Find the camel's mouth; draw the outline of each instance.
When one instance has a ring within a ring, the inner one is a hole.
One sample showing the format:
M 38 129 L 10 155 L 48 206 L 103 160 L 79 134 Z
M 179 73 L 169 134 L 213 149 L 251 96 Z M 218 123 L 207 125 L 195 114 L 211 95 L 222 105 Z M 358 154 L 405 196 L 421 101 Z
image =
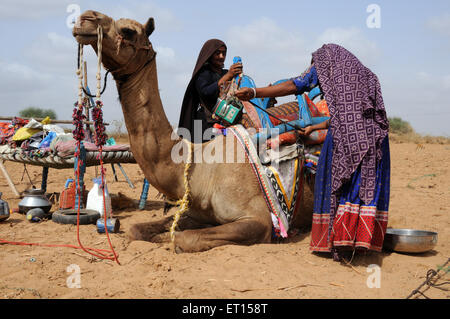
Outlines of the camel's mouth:
M 92 32 L 85 31 L 81 29 L 78 29 L 74 28 L 73 31 L 73 35 L 78 43 L 86 45 L 89 44 L 94 43 L 97 39 L 97 32 L 94 33 Z
M 88 12 L 78 17 L 72 31 L 72 33 L 78 43 L 86 45 L 87 44 L 94 44 L 97 40 L 97 35 L 98 21 L 95 12 Z

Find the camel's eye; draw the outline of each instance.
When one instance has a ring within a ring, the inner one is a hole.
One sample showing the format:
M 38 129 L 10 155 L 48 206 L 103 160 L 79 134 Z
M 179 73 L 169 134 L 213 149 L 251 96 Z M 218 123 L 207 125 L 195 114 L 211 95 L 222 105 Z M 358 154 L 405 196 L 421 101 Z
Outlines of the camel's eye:
M 128 28 L 122 28 L 121 31 L 122 35 L 126 38 L 128 39 L 132 39 L 137 33 L 135 30 Z

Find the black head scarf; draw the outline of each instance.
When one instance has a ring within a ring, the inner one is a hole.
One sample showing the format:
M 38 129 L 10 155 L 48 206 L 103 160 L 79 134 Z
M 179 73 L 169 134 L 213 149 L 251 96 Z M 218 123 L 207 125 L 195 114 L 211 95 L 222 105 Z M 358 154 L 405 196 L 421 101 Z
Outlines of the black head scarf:
M 195 82 L 196 76 L 200 70 L 206 63 L 209 59 L 220 47 L 224 46 L 227 47 L 223 41 L 216 39 L 211 39 L 205 42 L 199 54 L 192 76 L 185 93 L 182 104 L 179 122 L 179 127 L 183 127 L 187 129 L 191 132 L 191 137 L 193 137 L 193 126 L 194 114 L 199 104 L 199 98 L 197 92 L 195 88 Z

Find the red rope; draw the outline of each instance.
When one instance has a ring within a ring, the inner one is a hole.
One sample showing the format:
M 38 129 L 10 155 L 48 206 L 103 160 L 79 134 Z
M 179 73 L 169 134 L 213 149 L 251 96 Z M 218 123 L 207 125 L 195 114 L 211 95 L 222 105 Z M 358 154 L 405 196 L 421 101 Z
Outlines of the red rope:
M 107 236 L 108 242 L 111 250 L 106 250 L 98 251 L 100 250 L 95 250 L 98 254 L 91 252 L 92 248 L 85 248 L 81 242 L 80 238 L 79 229 L 79 219 L 81 207 L 81 188 L 79 182 L 80 166 L 80 162 L 79 158 L 77 163 L 76 178 L 76 187 L 78 195 L 79 201 L 78 199 L 77 216 L 77 240 L 82 250 L 98 258 L 103 259 L 114 260 L 120 265 L 117 254 L 115 252 L 110 239 L 106 225 L 106 214 L 104 214 L 105 218 L 105 229 Z M 77 147 L 80 151 L 80 141 L 77 141 Z M 103 180 L 103 167 L 101 168 L 102 174 L 102 182 Z M 103 198 L 104 204 L 105 202 L 105 195 L 103 192 Z M 101 167 L 102 166 L 102 160 L 101 162 Z M 100 152 L 101 155 L 101 149 Z
M 102 145 L 104 145 L 106 141 L 105 127 L 104 127 L 101 107 L 103 105 L 101 101 L 97 101 L 96 106 L 92 109 L 95 132 L 95 140 L 96 144 L 99 149 L 99 155 L 101 170 L 100 168 L 102 182 L 103 196 L 103 201 L 105 230 L 110 248 L 109 255 L 103 253 L 95 254 L 84 248 L 80 241 L 79 232 L 79 219 L 81 203 L 78 200 L 77 219 L 77 239 L 80 246 L 84 251 L 98 258 L 103 259 L 115 260 L 119 265 L 120 263 L 118 257 L 112 245 L 107 226 L 106 206 L 104 180 L 105 171 L 103 166 L 102 153 Z M 81 199 L 81 188 L 79 184 L 80 165 L 79 154 L 78 154 L 78 158 L 76 174 L 77 188 L 78 198 Z M 77 128 L 81 127 L 82 131 L 82 121 L 80 116 L 78 116 L 73 119 Z M 84 137 L 84 134 L 73 134 L 78 137 L 77 142 L 78 153 L 80 150 L 81 142 L 81 137 Z M 83 111 L 83 105 L 79 105 L 79 110 Z
M 115 260 L 119 265 L 118 257 L 112 245 L 107 226 L 107 221 L 106 200 L 105 188 L 106 188 L 104 177 L 105 175 L 105 170 L 103 165 L 102 150 L 103 145 L 106 143 L 107 136 L 105 132 L 106 131 L 103 120 L 103 115 L 102 108 L 103 104 L 100 100 L 96 100 L 96 106 L 92 109 L 92 114 L 94 122 L 95 134 L 94 136 L 96 145 L 99 149 L 99 155 L 101 178 L 102 185 L 103 203 L 103 215 L 104 219 L 105 231 L 111 251 L 114 256 L 113 260 Z M 108 259 L 112 259 L 111 257 Z
M 25 246 L 58 247 L 65 247 L 69 248 L 80 249 L 98 258 L 102 259 L 115 260 L 120 266 L 120 262 L 111 242 L 107 227 L 107 221 L 104 179 L 105 171 L 103 167 L 102 152 L 102 145 L 104 145 L 106 141 L 105 127 L 104 127 L 101 107 L 103 104 L 98 100 L 96 107 L 100 110 L 93 111 L 93 116 L 95 120 L 94 124 L 96 133 L 95 135 L 96 143 L 99 148 L 99 156 L 100 160 L 103 194 L 104 220 L 105 226 L 105 230 L 110 248 L 109 250 L 84 247 L 80 240 L 79 227 L 79 222 L 81 203 L 81 188 L 79 183 L 80 171 L 80 158 L 81 142 L 84 138 L 83 121 L 85 119 L 85 115 L 83 114 L 84 104 L 75 103 L 75 108 L 73 114 L 73 122 L 75 126 L 73 133 L 73 135 L 76 140 L 77 149 L 75 155 L 77 157 L 76 182 L 76 187 L 78 196 L 77 221 L 77 239 L 79 246 L 64 244 L 53 244 L 33 243 L 9 241 L 0 238 L 0 244 L 7 244 Z
M 13 241 L 9 241 L 2 239 L 0 239 L 0 244 L 8 244 L 24 246 L 33 246 L 52 247 L 61 247 L 78 249 L 82 249 L 82 247 L 68 244 L 51 244 L 37 243 L 17 242 Z M 86 248 L 86 249 L 99 252 L 109 252 L 109 250 L 92 248 Z

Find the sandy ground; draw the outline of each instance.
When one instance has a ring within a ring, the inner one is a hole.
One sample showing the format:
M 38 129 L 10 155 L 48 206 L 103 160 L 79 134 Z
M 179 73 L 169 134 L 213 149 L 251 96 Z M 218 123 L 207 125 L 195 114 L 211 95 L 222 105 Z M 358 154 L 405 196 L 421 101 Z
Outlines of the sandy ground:
M 151 187 L 145 210 L 138 210 L 138 201 L 142 188 L 143 176 L 137 164 L 124 164 L 123 168 L 136 188 L 131 189 L 116 165 L 119 182 L 114 181 L 111 168 L 107 166 L 108 187 L 113 195 L 119 192 L 133 199 L 128 207 L 115 206 L 114 213 L 121 223 L 121 232 L 111 235 L 112 245 L 119 256 L 120 266 L 115 262 L 92 257 L 80 249 L 61 247 L 22 246 L 7 244 L 0 245 L 0 298 L 240 298 L 405 298 L 424 281 L 427 271 L 445 263 L 450 255 L 449 237 L 450 233 L 450 145 L 422 144 L 397 144 L 391 143 L 392 175 L 389 227 L 428 230 L 440 233 L 435 250 L 422 254 L 404 254 L 386 251 L 355 256 L 350 266 L 335 262 L 326 254 L 312 254 L 309 250 L 310 232 L 300 233 L 286 242 L 245 246 L 223 246 L 205 252 L 188 254 L 175 254 L 170 244 L 158 244 L 140 241 L 128 242 L 127 235 L 128 228 L 135 223 L 157 220 L 163 217 L 163 203 L 156 197 L 157 191 Z M 39 223 L 31 223 L 20 213 L 13 213 L 10 218 L 0 224 L 0 239 L 32 243 L 78 245 L 76 226 L 58 224 L 50 220 Z M 97 233 L 95 225 L 81 225 L 80 240 L 85 247 L 109 249 L 105 234 Z M 73 177 L 73 169 L 50 169 L 47 192 L 61 192 L 66 179 Z M 4 163 L 20 192 L 31 187 L 26 173 L 23 179 L 24 165 L 5 161 Z M 0 190 L 11 208 L 18 207 L 19 198 L 15 198 L 4 177 L 0 175 Z M 73 274 L 68 266 L 77 264 L 81 272 L 80 288 L 69 288 L 67 284 Z M 374 263 L 379 266 L 380 288 L 369 288 L 367 282 L 375 272 L 367 272 Z M 35 166 L 27 166 L 32 182 L 40 188 L 42 167 Z M 429 298 L 450 298 L 450 292 L 430 287 L 425 293 Z M 96 167 L 88 167 L 85 178 L 88 189 L 92 186 L 91 178 L 95 177 Z M 449 280 L 448 272 L 437 283 Z M 171 209 L 169 215 L 174 213 L 176 209 Z

